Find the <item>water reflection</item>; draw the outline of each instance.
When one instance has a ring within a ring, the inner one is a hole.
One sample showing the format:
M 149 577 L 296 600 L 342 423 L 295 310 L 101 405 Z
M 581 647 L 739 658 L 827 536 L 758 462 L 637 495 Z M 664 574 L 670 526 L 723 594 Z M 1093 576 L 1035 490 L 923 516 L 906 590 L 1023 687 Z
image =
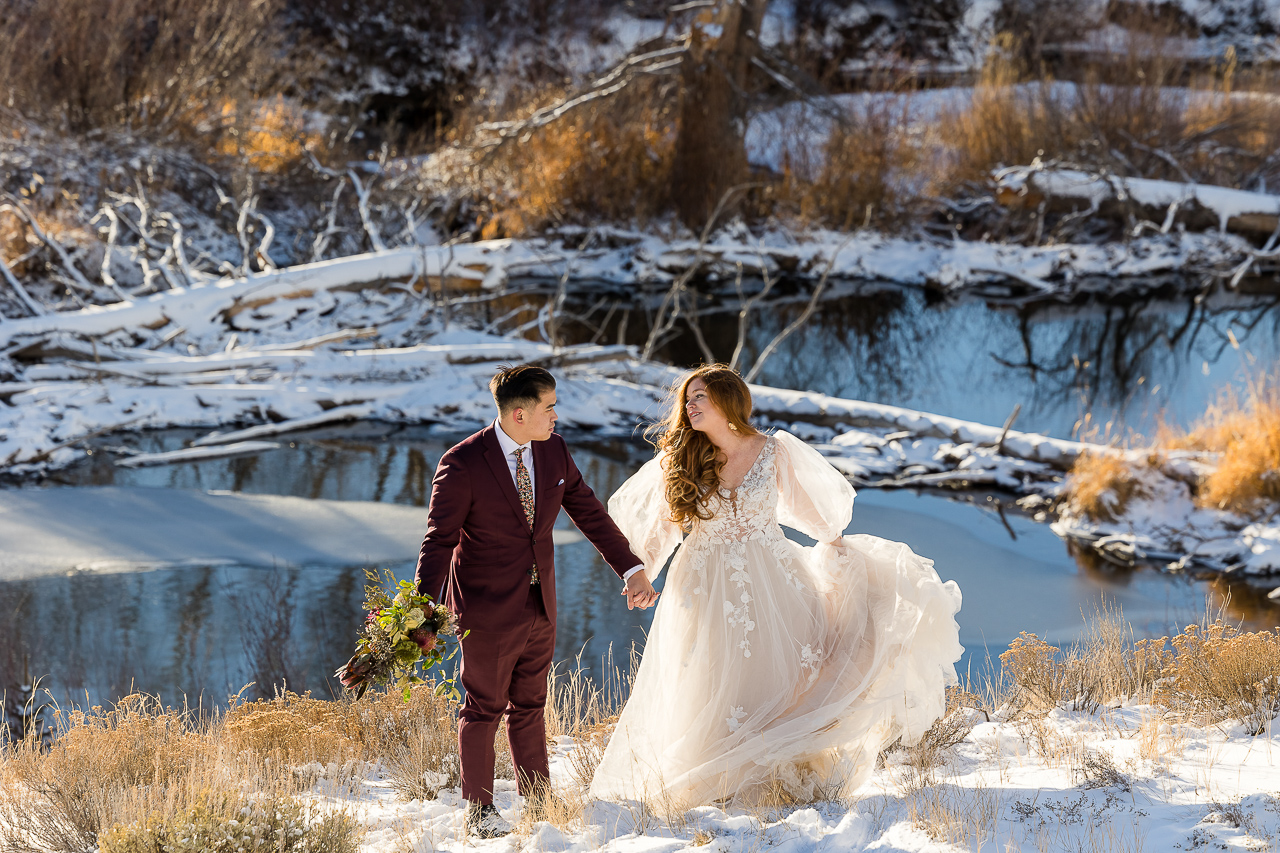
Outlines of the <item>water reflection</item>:
M 782 343 L 757 379 L 760 383 L 906 407 L 999 425 L 1017 404 L 1023 405 L 1018 427 L 1068 438 L 1085 417 L 1102 432 L 1152 434 L 1162 413 L 1171 423 L 1186 425 L 1201 415 L 1220 388 L 1243 382 L 1244 372 L 1280 362 L 1280 301 L 1276 297 L 1215 295 L 1174 300 L 1090 298 L 1082 303 L 995 307 L 977 300 L 938 301 L 922 290 L 876 286 L 825 301 L 809 323 Z M 754 312 L 747 337 L 744 364 L 749 366 L 772 338 L 803 310 L 804 299 L 791 299 Z M 715 358 L 728 361 L 738 340 L 736 315 L 704 314 L 700 327 Z M 658 354 L 676 364 L 697 365 L 704 356 L 687 330 L 664 343 Z M 635 311 L 620 336 L 633 343 L 642 344 L 649 330 Z M 620 320 L 597 328 L 577 327 L 579 336 L 616 340 Z
M 996 310 L 977 302 L 932 303 L 918 290 L 882 289 L 832 300 L 768 362 L 759 382 L 910 407 L 998 425 L 1020 402 L 1020 427 L 1068 437 L 1085 413 L 1096 423 L 1150 432 L 1160 414 L 1184 425 L 1202 413 L 1220 388 L 1239 381 L 1243 367 L 1280 362 L 1280 314 L 1272 301 L 1134 302 Z M 0 685 L 16 686 L 26 654 L 63 699 L 105 701 L 136 690 L 217 702 L 252 680 L 263 693 L 281 683 L 329 696 L 332 670 L 347 658 L 360 612 L 364 565 L 263 569 L 223 565 L 112 574 L 74 574 L 0 583 Z M 985 646 L 997 655 L 1019 631 L 1031 630 L 1056 641 L 1070 639 L 1103 600 L 1120 603 L 1140 634 L 1160 636 L 1201 618 L 1208 602 L 1251 628 L 1275 626 L 1279 612 L 1264 589 L 1216 578 L 1208 582 L 1100 563 L 1092 552 L 1074 554 L 1042 524 L 934 495 L 865 490 L 850 529 L 906 541 L 963 586 L 962 641 L 980 661 Z M 51 484 L 210 490 L 427 506 L 432 470 L 455 437 L 420 427 L 356 424 L 309 432 L 266 454 L 153 468 L 118 469 L 104 452 L 52 477 Z M 593 663 L 609 649 L 643 641 L 652 611 L 627 611 L 617 579 L 589 545 L 582 541 L 557 547 L 560 611 L 556 658 Z M 607 497 L 648 456 L 643 446 L 575 441 L 575 456 L 596 493 Z M 801 310 L 797 302 L 758 312 L 749 331 L 748 360 Z M 172 430 L 102 440 L 148 452 L 177 449 L 204 431 Z M 645 332 L 639 312 L 617 311 L 605 327 L 578 331 L 642 343 Z M 736 317 L 703 318 L 707 341 L 718 358 L 728 358 L 737 340 Z M 664 355 L 679 363 L 697 363 L 701 353 L 687 334 L 666 343 Z M 413 572 L 409 559 L 390 567 L 402 578 Z
M 107 574 L 73 573 L 0 583 L 0 611 L 12 615 L 0 624 L 0 679 L 14 686 L 25 653 L 62 701 L 109 700 L 136 690 L 159 694 L 167 701 L 220 702 L 252 681 L 248 695 L 268 694 L 280 684 L 326 697 L 337 689 L 330 673 L 349 655 L 363 595 L 364 566 L 312 566 L 271 570 L 230 564 Z M 849 530 L 900 540 L 935 560 L 942 576 L 958 580 L 966 597 L 961 617 L 962 641 L 979 666 L 988 649 L 996 656 L 1020 630 L 1034 631 L 1059 643 L 1079 634 L 1083 616 L 1108 603 L 1119 604 L 1140 634 L 1159 636 L 1201 619 L 1207 603 L 1229 596 L 1226 614 L 1253 627 L 1274 625 L 1277 610 L 1260 590 L 1219 580 L 1209 583 L 1099 563 L 1091 552 L 1074 555 L 1047 527 L 1018 514 L 995 512 L 993 501 L 962 502 L 931 493 L 862 490 Z M 62 484 L 221 489 L 424 506 L 433 466 L 455 437 L 381 424 L 356 424 L 296 437 L 292 445 L 254 457 L 200 461 L 162 468 L 116 469 L 96 456 L 59 476 Z M 653 612 L 627 610 L 616 577 L 587 542 L 580 541 L 557 546 L 560 611 L 556 659 L 594 664 L 610 649 L 642 642 Z M 610 495 L 647 455 L 642 446 L 575 442 L 575 455 L 589 484 L 602 496 Z M 197 434 L 188 430 L 135 436 L 134 443 L 148 450 L 171 449 Z M 388 566 L 399 578 L 412 576 L 411 560 Z

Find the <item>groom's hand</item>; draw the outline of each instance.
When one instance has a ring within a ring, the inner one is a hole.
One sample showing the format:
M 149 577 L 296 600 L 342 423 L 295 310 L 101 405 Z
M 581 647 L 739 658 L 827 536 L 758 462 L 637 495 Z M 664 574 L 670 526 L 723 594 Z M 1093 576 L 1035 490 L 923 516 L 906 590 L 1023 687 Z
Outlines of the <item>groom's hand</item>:
M 648 608 L 657 602 L 658 594 L 646 576 L 644 571 L 636 571 L 626 582 L 626 586 L 622 592 L 627 598 L 628 609 L 641 608 Z

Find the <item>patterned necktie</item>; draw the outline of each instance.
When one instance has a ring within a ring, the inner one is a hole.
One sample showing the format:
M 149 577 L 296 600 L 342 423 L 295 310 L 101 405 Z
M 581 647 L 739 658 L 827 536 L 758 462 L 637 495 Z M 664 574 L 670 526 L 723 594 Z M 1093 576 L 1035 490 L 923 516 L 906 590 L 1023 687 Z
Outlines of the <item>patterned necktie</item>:
M 535 514 L 534 496 L 531 481 L 528 470 L 523 462 L 522 457 L 525 447 L 518 447 L 513 452 L 516 458 L 516 480 L 517 490 L 529 525 L 532 530 Z
M 518 447 L 513 452 L 516 459 L 516 481 L 517 489 L 530 529 L 533 528 L 535 515 L 534 494 L 528 470 L 523 462 L 522 455 L 526 448 Z M 530 572 L 530 584 L 538 584 L 540 579 L 536 563 Z

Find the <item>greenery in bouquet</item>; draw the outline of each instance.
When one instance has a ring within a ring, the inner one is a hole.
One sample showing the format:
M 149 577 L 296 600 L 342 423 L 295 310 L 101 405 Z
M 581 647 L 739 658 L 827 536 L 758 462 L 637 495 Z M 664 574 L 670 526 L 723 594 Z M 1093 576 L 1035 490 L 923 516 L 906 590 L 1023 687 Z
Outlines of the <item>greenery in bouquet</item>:
M 364 608 L 368 615 L 358 631 L 355 653 L 347 663 L 335 672 L 343 687 L 354 692 L 359 700 L 370 686 L 390 685 L 401 691 L 406 702 L 413 686 L 428 683 L 422 675 L 456 656 L 458 650 L 455 621 L 448 609 L 434 602 L 430 596 L 419 595 L 411 581 L 397 581 L 389 570 L 385 572 L 386 586 L 375 570 L 367 570 Z M 457 699 L 459 695 L 454 679 L 441 677 L 436 682 L 436 693 Z M 387 587 L 395 591 L 394 598 Z

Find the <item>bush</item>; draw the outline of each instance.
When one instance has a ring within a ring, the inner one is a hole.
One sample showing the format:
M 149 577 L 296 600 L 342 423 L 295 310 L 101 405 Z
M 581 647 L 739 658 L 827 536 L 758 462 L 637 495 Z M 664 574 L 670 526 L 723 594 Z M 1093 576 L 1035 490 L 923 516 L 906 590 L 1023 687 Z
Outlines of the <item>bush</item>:
M 338 814 L 311 815 L 298 801 L 289 798 L 233 799 L 215 797 L 201 802 L 179 814 L 165 817 L 153 816 L 140 825 L 113 827 L 98 840 L 100 853 L 237 853 L 248 850 L 276 853 L 355 853 L 360 828 L 349 816 Z
M 1253 736 L 1263 733 L 1280 710 L 1280 632 L 1241 633 L 1235 628 L 1220 621 L 1205 624 L 1189 626 L 1171 641 L 1175 651 L 1165 670 L 1169 680 L 1162 690 L 1162 696 L 1175 710 L 1205 723 L 1214 723 L 1229 719 L 1241 720 Z
M 26 115 L 59 121 L 67 130 L 77 133 L 112 127 L 169 131 L 216 117 L 224 100 L 254 90 L 258 81 L 268 77 L 275 17 L 281 0 L 207 0 L 195 3 L 172 0 L 15 0 L 0 11 L 0 41 L 8 47 L 0 57 L 0 80 L 4 81 L 6 100 Z
M 490 210 L 481 235 L 485 239 L 534 233 L 548 226 L 570 223 L 608 221 L 641 223 L 666 211 L 671 201 L 671 171 L 674 157 L 675 115 L 661 91 L 662 81 L 636 81 L 624 92 L 605 99 L 596 105 L 581 107 L 546 125 L 502 142 L 473 161 L 474 177 L 487 197 L 479 201 Z M 534 97 L 532 105 L 554 102 L 557 92 L 543 92 Z M 528 105 L 517 111 L 518 115 L 533 112 Z
M 1264 376 L 1250 382 L 1243 399 L 1233 390 L 1227 389 L 1196 426 L 1185 435 L 1165 427 L 1161 441 L 1165 446 L 1218 453 L 1217 465 L 1198 485 L 1196 497 L 1200 505 L 1247 515 L 1280 502 L 1280 386 L 1273 377 Z
M 1131 627 L 1120 610 L 1101 609 L 1089 622 L 1085 636 L 1064 650 L 1049 644 L 1035 634 L 1022 632 L 999 658 L 1011 685 L 1008 702 L 1013 711 L 1047 711 L 1062 703 L 1071 703 L 1075 708 L 1092 712 L 1102 704 L 1152 694 L 1170 659 L 1165 647 L 1166 638 L 1134 641 Z
M 1061 82 L 1022 63 L 1020 45 L 1006 33 L 997 40 L 969 104 L 942 118 L 953 153 L 953 189 L 969 181 L 985 181 L 993 169 L 1037 161 L 1064 161 L 1121 175 L 1208 183 L 1255 190 L 1258 180 L 1270 182 L 1280 168 L 1269 156 L 1280 144 L 1280 106 L 1271 94 L 1275 81 L 1256 73 L 1243 80 L 1231 53 L 1223 64 L 1205 73 L 1193 74 L 1151 38 L 1134 34 L 1127 45 L 1083 72 L 1081 82 Z
M 1097 452 L 1084 452 L 1076 459 L 1067 478 L 1065 493 L 1069 506 L 1077 513 L 1102 521 L 1113 522 L 1125 513 L 1128 503 L 1134 499 L 1146 496 L 1146 492 L 1136 478 L 1129 462 L 1117 453 Z

